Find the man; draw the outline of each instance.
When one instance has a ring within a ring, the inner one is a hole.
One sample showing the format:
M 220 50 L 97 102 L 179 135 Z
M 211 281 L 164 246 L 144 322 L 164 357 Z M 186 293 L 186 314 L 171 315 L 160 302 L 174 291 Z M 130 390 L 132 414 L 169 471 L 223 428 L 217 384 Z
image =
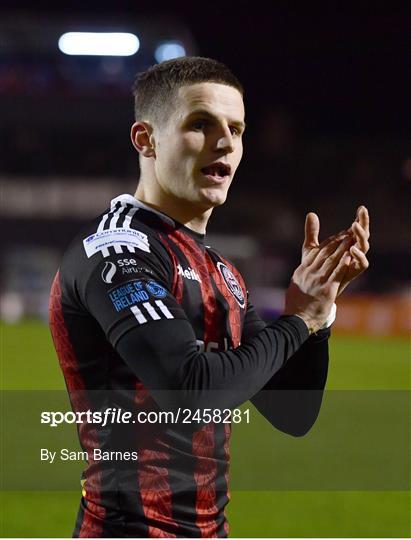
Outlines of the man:
M 167 423 L 109 424 L 100 429 L 91 423 L 79 425 L 80 442 L 89 456 L 75 536 L 224 537 L 229 533 L 224 509 L 228 501 L 228 476 L 230 424 L 223 421 L 224 412 L 250 399 L 274 426 L 298 436 L 309 430 L 318 413 L 327 372 L 329 331 L 335 298 L 368 265 L 365 254 L 368 249 L 368 213 L 362 206 L 351 228 L 318 244 L 319 222 L 314 213 L 307 216 L 302 262 L 295 272 L 286 295 L 285 314 L 273 325 L 266 326 L 251 306 L 242 276 L 228 260 L 204 243 L 204 233 L 213 208 L 223 204 L 242 155 L 242 136 L 245 126 L 241 84 L 227 68 L 214 60 L 194 57 L 167 61 L 138 76 L 135 89 L 136 120 L 131 131 L 132 142 L 140 156 L 141 177 L 134 197 L 124 194 L 111 201 L 110 209 L 91 223 L 70 245 L 53 285 L 51 300 L 51 330 L 75 411 L 104 410 L 108 407 L 142 413 L 167 411 L 185 414 L 190 421 L 199 410 L 200 421 Z M 103 460 L 95 458 L 94 448 L 102 450 L 137 451 L 137 459 Z M 308 398 L 295 399 L 297 390 L 315 390 Z M 213 410 L 212 421 L 203 414 Z

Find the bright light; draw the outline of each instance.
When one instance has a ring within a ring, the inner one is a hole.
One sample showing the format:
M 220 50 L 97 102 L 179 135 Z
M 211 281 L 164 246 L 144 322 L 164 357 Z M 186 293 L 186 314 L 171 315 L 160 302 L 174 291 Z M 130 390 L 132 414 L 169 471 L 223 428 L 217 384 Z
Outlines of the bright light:
M 70 55 L 110 56 L 130 56 L 134 54 L 138 51 L 140 44 L 139 39 L 134 34 L 126 33 L 106 33 L 84 32 L 69 32 L 64 34 L 59 38 L 58 45 L 61 52 Z
M 155 58 L 159 63 L 164 61 L 169 60 L 176 58 L 185 56 L 186 52 L 182 44 L 178 42 L 165 42 L 157 47 L 154 54 Z

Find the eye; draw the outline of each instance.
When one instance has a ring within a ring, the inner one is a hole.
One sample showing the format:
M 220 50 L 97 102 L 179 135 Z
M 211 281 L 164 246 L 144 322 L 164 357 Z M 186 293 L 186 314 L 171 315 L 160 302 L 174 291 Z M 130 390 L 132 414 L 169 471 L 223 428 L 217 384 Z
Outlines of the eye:
M 238 128 L 234 126 L 230 126 L 229 128 L 232 135 L 240 135 L 240 131 L 239 128 Z
M 197 119 L 199 120 L 195 120 L 192 124 L 192 128 L 197 131 L 202 131 L 207 125 L 207 121 L 203 119 Z

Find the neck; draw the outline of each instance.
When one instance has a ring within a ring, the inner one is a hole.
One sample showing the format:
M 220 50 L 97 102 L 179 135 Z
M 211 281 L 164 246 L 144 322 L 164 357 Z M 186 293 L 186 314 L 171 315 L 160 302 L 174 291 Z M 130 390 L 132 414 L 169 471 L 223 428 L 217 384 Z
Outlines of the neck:
M 149 206 L 165 214 L 196 232 L 201 234 L 205 234 L 207 224 L 212 212 L 212 208 L 205 210 L 176 197 L 173 195 L 162 190 L 157 182 L 144 182 L 141 178 L 134 197 Z

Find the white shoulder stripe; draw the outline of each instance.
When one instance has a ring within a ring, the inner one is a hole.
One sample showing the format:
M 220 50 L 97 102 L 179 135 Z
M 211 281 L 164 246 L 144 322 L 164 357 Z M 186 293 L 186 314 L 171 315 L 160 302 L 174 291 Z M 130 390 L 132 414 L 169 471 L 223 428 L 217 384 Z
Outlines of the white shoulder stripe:
M 167 319 L 171 319 L 174 318 L 173 316 L 165 304 L 160 300 L 156 300 L 155 302 L 158 307 L 160 308 L 161 312 L 165 315 Z
M 149 302 L 144 302 L 142 305 L 145 309 L 152 320 L 158 320 L 162 319 L 162 315 L 164 315 L 166 319 L 173 319 L 174 317 L 169 310 L 165 304 L 160 300 L 155 301 L 156 306 L 160 309 L 161 314 L 157 312 L 156 307 Z M 129 308 L 134 315 L 139 324 L 143 324 L 147 322 L 147 317 L 143 313 L 140 308 L 136 306 L 133 306 Z
M 135 317 L 140 324 L 143 324 L 148 321 L 147 320 L 142 313 L 140 309 L 136 306 L 133 306 L 130 308 L 133 313 L 135 316 Z
M 126 205 L 121 205 L 114 214 L 110 222 L 109 229 L 113 229 L 117 227 L 118 220 L 122 212 L 126 209 Z M 130 213 L 135 209 L 131 208 L 127 213 L 122 228 L 130 228 L 129 226 L 131 221 L 131 217 L 126 223 L 127 218 L 128 218 Z M 114 245 L 114 249 L 117 254 L 123 253 L 123 249 L 121 245 Z M 134 210 L 133 215 L 135 212 Z
M 97 232 L 101 232 L 103 230 L 105 223 L 106 222 L 108 218 L 108 214 L 104 214 L 101 221 L 100 222 L 98 227 Z
M 120 206 L 115 212 L 112 217 L 108 228 L 111 229 L 116 227 L 117 223 L 118 220 L 121 214 L 125 209 L 127 207 L 123 206 Z
M 158 320 L 161 318 L 159 314 L 158 314 L 153 306 L 148 302 L 144 302 L 143 305 L 153 320 Z
M 131 221 L 134 216 L 134 214 L 140 209 L 136 207 L 132 207 L 127 214 L 124 220 L 123 228 L 130 228 Z
M 128 200 L 120 201 L 117 198 L 111 201 L 110 209 L 107 213 L 103 215 L 96 231 L 96 235 L 104 233 L 111 235 L 109 231 L 113 231 L 113 235 L 116 235 L 119 230 L 132 230 L 130 226 L 133 217 L 139 208 L 135 206 L 130 207 L 130 203 Z M 148 241 L 146 245 L 139 242 L 136 244 L 134 240 L 127 237 L 123 234 L 124 242 L 118 241 L 111 244 L 102 245 L 98 248 L 93 250 L 85 245 L 86 252 L 88 257 L 97 251 L 101 251 L 104 258 L 110 256 L 109 247 L 114 247 L 115 254 L 119 254 L 123 253 L 123 247 L 126 247 L 129 252 L 135 253 L 135 247 L 139 247 L 139 248 L 149 252 Z M 126 210 L 127 211 L 123 223 L 119 229 L 118 224 L 119 219 Z M 105 228 L 111 213 L 112 214 L 109 225 L 105 230 Z M 116 206 L 121 201 L 121 205 L 115 210 Z M 141 235 L 143 234 L 136 231 L 137 234 Z M 84 240 L 90 241 L 90 237 Z M 104 237 L 109 240 L 107 236 Z M 146 238 L 146 235 L 142 235 Z M 127 206 L 129 206 L 128 211 Z

